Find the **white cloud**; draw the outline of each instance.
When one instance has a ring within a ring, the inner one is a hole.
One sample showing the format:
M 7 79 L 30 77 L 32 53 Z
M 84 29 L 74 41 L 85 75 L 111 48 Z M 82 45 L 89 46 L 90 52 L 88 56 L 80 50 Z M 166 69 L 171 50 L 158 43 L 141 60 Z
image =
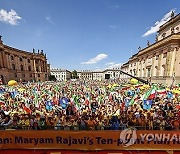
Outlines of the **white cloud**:
M 8 13 L 6 10 L 2 9 L 0 11 L 0 21 L 6 23 L 8 23 L 12 25 L 17 25 L 19 20 L 23 19 L 19 16 L 18 15 L 12 8 Z
M 111 68 L 117 68 L 121 67 L 122 63 L 109 62 L 109 63 L 104 64 L 107 65 L 109 65 L 107 68 L 113 69 Z
M 109 28 L 114 29 L 119 27 L 116 25 L 109 25 Z
M 94 64 L 106 58 L 107 58 L 108 55 L 104 54 L 98 54 L 97 56 L 91 59 L 86 62 L 82 62 L 81 64 Z
M 108 63 L 104 64 L 106 65 L 114 65 L 116 63 L 114 62 L 110 62 Z
M 156 21 L 154 25 L 154 26 L 151 27 L 146 33 L 141 36 L 144 37 L 145 37 L 157 32 L 159 29 L 159 27 L 171 19 L 171 14 L 173 10 L 175 13 L 175 9 L 172 9 L 172 10 L 168 12 L 168 13 L 164 15 L 162 19 L 160 21 Z
M 52 21 L 51 17 L 47 16 L 46 19 L 49 23 L 54 24 L 55 24 L 53 20 Z

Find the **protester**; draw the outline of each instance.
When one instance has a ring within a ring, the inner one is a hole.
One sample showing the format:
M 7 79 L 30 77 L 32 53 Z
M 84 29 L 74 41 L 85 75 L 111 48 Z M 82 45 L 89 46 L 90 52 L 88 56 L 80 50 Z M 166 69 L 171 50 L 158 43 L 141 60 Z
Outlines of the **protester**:
M 124 80 L 117 79 L 115 80 L 104 80 L 99 81 L 83 80 L 56 82 L 30 83 L 24 84 L 20 83 L 19 85 L 12 86 L 4 85 L 0 85 L 0 129 L 28 129 L 43 130 L 47 129 L 68 130 L 122 130 L 129 127 L 136 127 L 137 129 L 158 130 L 178 130 L 180 126 L 180 86 L 174 86 L 173 89 L 169 89 L 169 87 L 156 84 L 148 85 L 144 85 L 139 83 L 133 84 L 126 83 Z

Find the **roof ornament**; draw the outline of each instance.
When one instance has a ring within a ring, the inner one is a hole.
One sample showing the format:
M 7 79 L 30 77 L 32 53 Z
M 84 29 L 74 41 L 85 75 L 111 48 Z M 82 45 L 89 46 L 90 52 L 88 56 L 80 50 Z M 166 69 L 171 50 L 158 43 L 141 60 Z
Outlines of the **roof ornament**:
M 147 45 L 149 48 L 150 45 L 150 41 L 148 39 L 147 41 Z
M 158 35 L 156 35 L 156 42 L 158 42 Z
M 41 49 L 41 54 L 44 55 L 43 49 L 42 51 Z
M 173 9 L 171 13 L 171 18 L 175 17 L 173 16 L 175 15 Z
M 0 44 L 4 43 L 3 42 L 2 40 L 2 36 L 0 34 Z
M 33 54 L 35 54 L 35 49 L 33 47 Z

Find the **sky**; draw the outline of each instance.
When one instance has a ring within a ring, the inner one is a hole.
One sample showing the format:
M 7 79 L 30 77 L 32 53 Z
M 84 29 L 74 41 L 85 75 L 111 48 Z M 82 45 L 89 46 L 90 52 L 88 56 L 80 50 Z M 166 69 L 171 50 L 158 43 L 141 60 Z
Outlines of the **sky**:
M 172 10 L 177 14 L 180 12 L 180 0 L 0 0 L 0 34 L 2 37 L 3 43 L 10 46 L 31 52 L 33 48 L 36 50 L 42 50 L 47 54 L 47 58 L 52 68 L 61 68 L 71 70 L 101 70 L 107 68 L 115 68 L 119 67 L 124 63 L 134 54 L 138 52 L 138 47 L 144 48 L 147 44 L 147 40 L 154 44 L 156 33 L 159 28 L 159 26 L 168 21 Z

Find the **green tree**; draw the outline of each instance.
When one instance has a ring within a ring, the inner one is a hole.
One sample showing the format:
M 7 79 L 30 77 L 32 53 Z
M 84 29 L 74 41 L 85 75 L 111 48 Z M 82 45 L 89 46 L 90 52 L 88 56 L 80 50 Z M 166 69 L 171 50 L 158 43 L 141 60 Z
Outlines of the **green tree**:
M 56 81 L 57 80 L 55 76 L 54 75 L 50 75 L 49 78 L 50 81 Z
M 71 79 L 78 79 L 77 71 L 75 70 L 73 70 L 71 74 Z

